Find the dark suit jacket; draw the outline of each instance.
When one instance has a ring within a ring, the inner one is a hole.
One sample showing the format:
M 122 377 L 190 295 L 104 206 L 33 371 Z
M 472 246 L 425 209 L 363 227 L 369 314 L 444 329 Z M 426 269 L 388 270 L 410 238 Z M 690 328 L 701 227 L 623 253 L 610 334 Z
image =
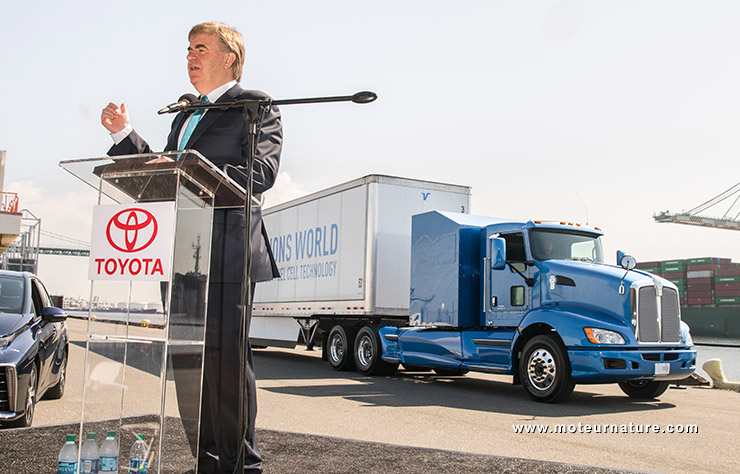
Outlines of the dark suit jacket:
M 226 110 L 210 109 L 203 117 L 184 148 L 196 150 L 245 188 L 248 177 L 246 166 L 248 146 L 247 126 L 242 116 L 241 107 Z M 282 142 L 282 127 L 280 113 L 277 107 L 272 107 L 261 122 L 258 131 L 257 150 L 253 170 L 253 193 L 258 200 L 262 193 L 272 187 L 277 176 Z M 252 282 L 269 280 L 279 275 L 262 220 L 261 208 L 253 202 L 251 208 Z M 129 136 L 109 150 L 108 155 L 115 156 L 142 153 L 152 153 L 150 145 L 134 131 Z M 269 100 L 269 96 L 259 91 L 244 90 L 238 83 L 221 96 L 216 103 L 229 102 L 246 99 Z M 184 113 L 179 113 L 174 120 L 164 151 L 177 150 L 180 131 L 187 117 Z M 228 211 L 229 216 L 217 210 L 214 218 L 215 224 L 219 224 L 224 218 L 232 222 L 236 211 Z M 228 259 L 229 251 L 224 258 Z

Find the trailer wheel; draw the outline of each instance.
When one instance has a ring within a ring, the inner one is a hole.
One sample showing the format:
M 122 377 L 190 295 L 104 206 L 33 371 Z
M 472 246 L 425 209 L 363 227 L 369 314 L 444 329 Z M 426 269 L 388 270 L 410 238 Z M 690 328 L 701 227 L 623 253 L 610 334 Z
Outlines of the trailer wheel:
M 540 335 L 532 338 L 525 344 L 519 364 L 519 372 L 522 384 L 528 396 L 535 401 L 549 403 L 556 403 L 564 400 L 569 397 L 575 386 L 575 382 L 571 375 L 571 371 L 568 358 L 561 346 L 554 338 L 548 335 Z
M 356 337 L 354 348 L 355 364 L 359 372 L 368 375 L 391 375 L 397 370 L 398 364 L 388 363 L 382 359 L 382 345 L 380 340 L 380 336 L 376 328 L 368 326 L 364 326 L 359 331 Z
M 619 382 L 618 384 L 622 391 L 630 397 L 638 399 L 653 399 L 663 394 L 669 386 L 669 381 L 634 380 L 629 381 Z
M 335 370 L 344 371 L 355 369 L 354 358 L 352 352 L 354 345 L 356 330 L 350 326 L 335 325 L 331 330 L 329 334 L 327 352 L 329 363 Z

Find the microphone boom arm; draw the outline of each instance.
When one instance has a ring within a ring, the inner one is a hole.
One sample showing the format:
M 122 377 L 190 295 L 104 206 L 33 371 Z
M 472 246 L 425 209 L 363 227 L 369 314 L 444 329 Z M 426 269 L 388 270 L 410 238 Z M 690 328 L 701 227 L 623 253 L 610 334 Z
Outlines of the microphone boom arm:
M 377 99 L 377 94 L 369 91 L 362 91 L 352 95 L 342 96 L 291 99 L 273 100 L 253 100 L 249 99 L 223 103 L 213 103 L 196 101 L 170 110 L 163 109 L 159 111 L 160 114 L 167 113 L 184 112 L 207 109 L 220 109 L 225 110 L 238 107 L 242 108 L 251 107 L 255 108 L 285 105 L 336 102 L 347 102 L 349 101 L 360 104 L 370 103 Z

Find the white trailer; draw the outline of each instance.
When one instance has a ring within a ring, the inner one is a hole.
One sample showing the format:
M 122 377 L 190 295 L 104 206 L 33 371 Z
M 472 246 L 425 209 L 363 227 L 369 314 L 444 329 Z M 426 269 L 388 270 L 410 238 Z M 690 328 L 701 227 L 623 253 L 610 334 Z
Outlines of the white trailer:
M 384 325 L 402 326 L 408 322 L 409 304 L 411 215 L 433 210 L 469 213 L 471 187 L 379 175 L 370 175 L 264 210 L 262 215 L 282 278 L 257 284 L 249 336 L 253 346 L 294 347 L 300 339 L 310 347 L 321 342 L 324 357 L 337 369 L 350 369 L 357 363 L 369 363 L 366 359 L 379 350 L 377 328 Z M 379 356 L 370 361 L 381 369 L 382 361 Z M 373 354 L 368 354 L 365 345 L 374 342 Z

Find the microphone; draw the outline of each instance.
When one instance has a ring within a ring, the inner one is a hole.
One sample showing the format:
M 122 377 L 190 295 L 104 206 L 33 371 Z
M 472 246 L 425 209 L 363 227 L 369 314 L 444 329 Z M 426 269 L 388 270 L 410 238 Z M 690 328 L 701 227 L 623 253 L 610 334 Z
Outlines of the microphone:
M 188 93 L 181 96 L 176 103 L 171 104 L 156 112 L 161 115 L 162 114 L 176 112 L 180 111 L 183 108 L 193 102 L 198 101 L 198 98 L 193 94 Z
M 369 91 L 361 91 L 363 92 L 358 92 L 354 94 L 351 98 L 352 102 L 360 104 L 369 103 L 377 99 L 377 95 L 373 92 Z

